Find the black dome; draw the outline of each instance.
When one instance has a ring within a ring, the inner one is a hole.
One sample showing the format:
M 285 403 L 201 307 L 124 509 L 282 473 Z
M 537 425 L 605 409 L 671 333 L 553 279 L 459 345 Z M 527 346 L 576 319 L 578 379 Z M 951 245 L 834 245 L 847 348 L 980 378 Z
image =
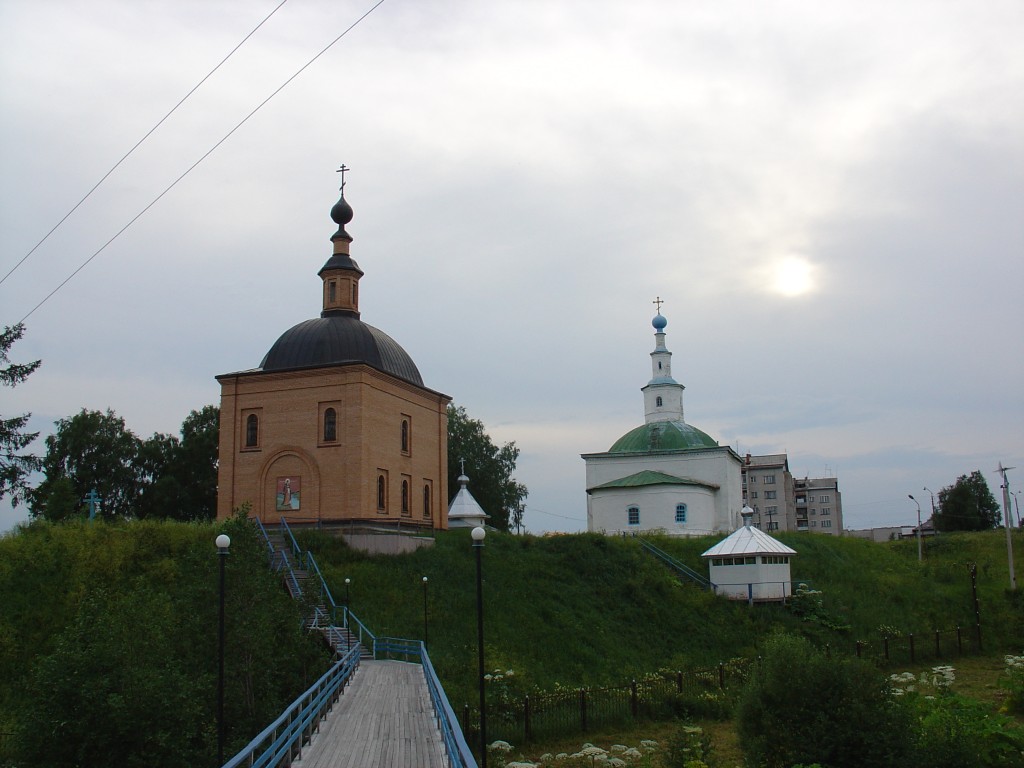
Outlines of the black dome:
M 384 332 L 350 315 L 332 315 L 302 322 L 282 334 L 263 359 L 260 368 L 265 372 L 269 371 L 321 367 L 357 363 L 363 363 L 422 387 L 423 381 L 415 364 L 402 347 Z

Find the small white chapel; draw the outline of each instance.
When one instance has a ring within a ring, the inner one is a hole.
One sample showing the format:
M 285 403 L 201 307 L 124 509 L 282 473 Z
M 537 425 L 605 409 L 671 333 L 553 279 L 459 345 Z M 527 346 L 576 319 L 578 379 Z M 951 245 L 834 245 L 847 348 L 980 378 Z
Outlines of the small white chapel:
M 671 354 L 665 343 L 667 320 L 659 311 L 652 322 L 655 332 L 655 346 L 651 353 L 652 373 L 650 380 L 643 389 L 645 423 L 617 439 L 607 452 L 582 454 L 586 467 L 587 517 L 589 531 L 614 534 L 656 531 L 672 535 L 695 536 L 734 531 L 739 523 L 742 500 L 741 457 L 729 446 L 722 446 L 709 435 L 684 421 L 683 386 L 672 377 Z

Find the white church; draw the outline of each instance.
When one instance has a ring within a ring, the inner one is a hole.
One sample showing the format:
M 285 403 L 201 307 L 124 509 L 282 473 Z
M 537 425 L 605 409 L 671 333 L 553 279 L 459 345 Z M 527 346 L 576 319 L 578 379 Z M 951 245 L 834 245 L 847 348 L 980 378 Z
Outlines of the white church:
M 692 536 L 731 532 L 738 527 L 743 504 L 741 472 L 742 460 L 731 447 L 719 445 L 713 438 L 684 420 L 683 397 L 684 386 L 671 377 L 671 354 L 665 346 L 666 318 L 658 313 L 651 322 L 655 330 L 655 349 L 651 352 L 652 378 L 643 388 L 645 423 L 617 439 L 607 452 L 585 454 L 588 531 L 608 534 L 658 532 L 671 535 Z

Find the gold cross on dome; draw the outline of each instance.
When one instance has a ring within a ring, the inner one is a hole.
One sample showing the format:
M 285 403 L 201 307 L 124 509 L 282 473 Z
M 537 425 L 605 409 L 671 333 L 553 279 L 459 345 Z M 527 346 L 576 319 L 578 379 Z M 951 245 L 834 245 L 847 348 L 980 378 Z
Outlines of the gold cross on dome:
M 660 309 L 662 304 L 665 303 L 664 300 L 661 300 L 659 295 L 652 303 L 656 304 L 658 313 L 660 314 Z

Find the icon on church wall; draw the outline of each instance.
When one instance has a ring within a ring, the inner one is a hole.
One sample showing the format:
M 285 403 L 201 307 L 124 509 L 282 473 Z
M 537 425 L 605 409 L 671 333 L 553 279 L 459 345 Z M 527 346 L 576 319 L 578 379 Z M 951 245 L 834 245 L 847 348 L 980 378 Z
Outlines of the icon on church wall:
M 289 476 L 277 478 L 277 503 L 276 507 L 278 511 L 294 511 L 300 509 L 300 476 Z

